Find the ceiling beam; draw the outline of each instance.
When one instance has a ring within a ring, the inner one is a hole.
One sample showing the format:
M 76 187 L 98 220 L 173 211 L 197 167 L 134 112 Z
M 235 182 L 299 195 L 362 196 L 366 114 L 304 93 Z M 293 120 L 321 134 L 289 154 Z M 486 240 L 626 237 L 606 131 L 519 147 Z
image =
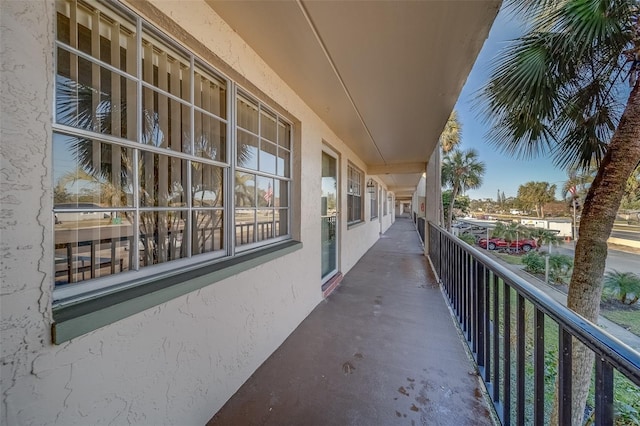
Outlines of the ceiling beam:
M 424 173 L 426 170 L 426 162 L 416 162 L 414 163 L 401 163 L 385 165 L 368 165 L 367 170 L 369 175 L 401 174 L 405 174 Z

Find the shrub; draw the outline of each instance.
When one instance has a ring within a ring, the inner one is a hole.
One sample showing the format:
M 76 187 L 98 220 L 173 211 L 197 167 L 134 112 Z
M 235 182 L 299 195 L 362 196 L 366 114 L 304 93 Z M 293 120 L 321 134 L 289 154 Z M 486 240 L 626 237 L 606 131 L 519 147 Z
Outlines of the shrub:
M 573 259 L 571 256 L 560 254 L 553 254 L 549 256 L 549 277 L 551 281 L 560 284 L 566 284 L 570 281 L 571 274 L 573 267 Z
M 545 272 L 545 258 L 537 252 L 531 251 L 522 257 L 522 262 L 525 266 L 525 271 L 534 274 L 541 274 Z
M 459 238 L 465 242 L 470 245 L 474 245 L 476 241 L 476 239 L 474 235 L 468 233 L 464 233 L 459 235 Z
M 603 280 L 603 297 L 611 296 L 616 297 L 623 303 L 631 304 L 635 304 L 640 297 L 640 276 L 631 272 L 619 272 L 615 270 L 605 273 Z

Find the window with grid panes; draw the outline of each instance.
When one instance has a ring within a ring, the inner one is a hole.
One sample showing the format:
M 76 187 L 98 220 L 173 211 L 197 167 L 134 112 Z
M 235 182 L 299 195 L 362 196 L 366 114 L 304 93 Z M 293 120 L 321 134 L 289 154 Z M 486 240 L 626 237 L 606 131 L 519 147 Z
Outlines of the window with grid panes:
M 291 125 L 265 106 L 246 95 L 235 96 L 235 84 L 220 76 L 216 71 L 141 19 L 115 3 L 65 0 L 56 2 L 56 63 L 54 132 L 53 139 L 55 250 L 55 281 L 57 294 L 81 292 L 122 282 L 127 271 L 146 271 L 174 261 L 176 268 L 204 260 L 233 256 L 245 244 L 255 246 L 289 238 L 289 190 L 291 151 Z M 237 107 L 237 128 L 230 130 L 229 107 Z
M 373 181 L 374 187 L 374 188 L 373 192 L 369 195 L 371 195 L 370 204 L 370 214 L 371 220 L 376 219 L 378 216 L 378 190 L 379 186 L 377 182 Z
M 362 197 L 363 177 L 363 173 L 352 165 L 348 165 L 347 174 L 347 224 L 353 224 L 363 220 L 363 201 Z

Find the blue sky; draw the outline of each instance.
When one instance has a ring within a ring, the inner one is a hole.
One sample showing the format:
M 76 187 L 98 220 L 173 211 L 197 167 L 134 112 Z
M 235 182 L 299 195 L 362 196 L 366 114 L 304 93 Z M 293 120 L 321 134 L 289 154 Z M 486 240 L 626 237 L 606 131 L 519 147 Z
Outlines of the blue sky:
M 488 129 L 482 122 L 478 109 L 472 109 L 473 100 L 477 92 L 489 79 L 492 64 L 501 48 L 505 46 L 509 40 L 516 38 L 522 30 L 522 23 L 518 22 L 513 16 L 501 11 L 497 18 L 480 54 L 471 72 L 455 107 L 462 126 L 462 138 L 461 149 L 466 150 L 472 148 L 477 149 L 481 161 L 485 163 L 486 169 L 482 186 L 478 190 L 468 190 L 467 194 L 471 199 L 486 198 L 496 199 L 498 190 L 503 191 L 507 197 L 517 195 L 518 186 L 530 181 L 544 181 L 557 185 L 556 198 L 561 198 L 560 190 L 567 178 L 565 170 L 555 168 L 550 157 L 541 157 L 530 160 L 519 160 L 501 153 L 492 145 L 487 142 L 485 136 Z

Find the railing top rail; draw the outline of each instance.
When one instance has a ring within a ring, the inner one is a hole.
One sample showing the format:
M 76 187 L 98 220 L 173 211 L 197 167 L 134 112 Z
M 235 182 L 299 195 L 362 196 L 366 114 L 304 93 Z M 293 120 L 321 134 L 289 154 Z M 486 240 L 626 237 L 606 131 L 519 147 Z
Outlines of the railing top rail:
M 640 353 L 599 327 L 555 300 L 538 288 L 488 256 L 480 250 L 455 237 L 444 229 L 430 222 L 428 225 L 444 235 L 461 248 L 471 254 L 486 267 L 491 270 L 543 312 L 578 339 L 597 354 L 605 359 L 637 385 L 640 386 Z

